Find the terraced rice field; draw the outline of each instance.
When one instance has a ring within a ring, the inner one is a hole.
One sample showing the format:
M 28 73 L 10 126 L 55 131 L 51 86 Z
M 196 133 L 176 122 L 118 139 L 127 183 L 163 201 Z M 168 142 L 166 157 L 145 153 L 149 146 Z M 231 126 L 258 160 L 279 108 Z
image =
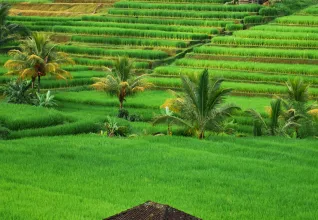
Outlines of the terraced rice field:
M 55 97 L 58 106 L 53 109 L 35 106 L 10 104 L 0 100 L 0 125 L 10 129 L 9 140 L 0 140 L 0 205 L 0 219 L 102 219 L 150 199 L 168 204 L 204 219 L 315 219 L 317 215 L 317 140 L 309 138 L 304 140 L 271 137 L 261 138 L 244 137 L 253 135 L 253 119 L 243 112 L 252 107 L 268 121 L 266 109 L 275 93 L 283 97 L 286 92 L 285 83 L 288 79 L 300 76 L 309 84 L 313 101 L 318 99 L 318 39 L 317 6 L 311 6 L 290 16 L 281 17 L 270 23 L 261 25 L 278 15 L 269 8 L 257 5 L 223 5 L 227 0 L 125 0 L 119 1 L 112 0 L 34 0 L 27 4 L 16 4 L 11 11 L 10 22 L 22 24 L 34 31 L 50 33 L 59 50 L 69 53 L 77 65 L 62 67 L 71 72 L 73 79 L 66 81 L 43 76 L 41 83 L 42 93 L 49 89 Z M 223 86 L 233 88 L 233 94 L 226 99 L 226 103 L 234 103 L 242 108 L 242 112 L 236 112 L 226 126 L 236 132 L 230 137 L 223 133 L 206 132 L 206 140 L 180 137 L 190 135 L 187 130 L 178 126 L 172 126 L 172 137 L 151 137 L 159 133 L 167 134 L 167 125 L 152 126 L 150 121 L 161 112 L 160 106 L 172 95 L 166 89 L 178 90 L 180 86 L 180 75 L 194 76 L 201 73 L 207 67 L 211 77 L 226 79 Z M 136 74 L 150 73 L 149 81 L 155 85 L 154 89 L 128 97 L 124 105 L 131 115 L 138 116 L 138 120 L 133 122 L 118 118 L 118 98 L 92 89 L 93 77 L 105 76 L 104 66 L 111 68 L 118 56 L 127 56 L 133 59 Z M 109 138 L 99 134 L 108 116 L 112 117 L 136 138 Z M 4 74 L 8 71 L 2 66 L 10 57 L 0 53 L 0 85 L 8 83 L 12 79 Z M 39 1 L 47 4 L 35 4 Z
M 314 99 L 318 97 L 318 69 L 317 38 L 318 28 L 315 24 L 316 14 L 316 6 L 312 6 L 293 15 L 279 18 L 269 24 L 253 26 L 247 30 L 242 29 L 251 25 L 271 19 L 274 14 L 267 8 L 256 4 L 240 5 L 224 5 L 224 0 L 201 0 L 199 4 L 191 0 L 183 1 L 132 1 L 104 1 L 100 3 L 107 8 L 107 13 L 104 9 L 96 10 L 96 15 L 90 12 L 88 5 L 95 7 L 97 3 L 87 1 L 79 4 L 74 1 L 61 1 L 45 4 L 18 4 L 14 6 L 12 11 L 19 9 L 27 11 L 33 9 L 40 11 L 55 11 L 75 13 L 70 17 L 53 15 L 26 16 L 22 13 L 18 16 L 10 16 L 9 21 L 25 25 L 33 31 L 39 31 L 53 34 L 52 38 L 58 45 L 59 50 L 69 53 L 77 64 L 73 66 L 63 67 L 72 73 L 74 79 L 67 81 L 58 81 L 48 78 L 43 78 L 42 87 L 56 92 L 61 106 L 59 110 L 71 112 L 77 109 L 71 105 L 77 105 L 78 109 L 86 109 L 88 104 L 96 107 L 99 113 L 105 106 L 110 115 L 116 115 L 116 109 L 111 110 L 111 106 L 118 106 L 114 100 L 108 104 L 98 101 L 102 99 L 98 93 L 91 91 L 92 78 L 104 76 L 103 65 L 111 68 L 117 56 L 127 56 L 134 60 L 134 66 L 138 74 L 148 72 L 153 75 L 148 79 L 160 90 L 148 93 L 150 98 L 156 100 L 156 107 L 138 106 L 127 104 L 132 112 L 142 112 L 144 116 L 142 123 L 150 120 L 154 115 L 159 113 L 159 107 L 169 95 L 163 90 L 168 88 L 177 89 L 181 86 L 179 76 L 200 74 L 204 68 L 208 68 L 211 77 L 226 78 L 224 86 L 234 88 L 233 94 L 243 97 L 235 97 L 228 100 L 241 106 L 245 109 L 252 106 L 244 105 L 255 95 L 254 102 L 261 103 L 255 108 L 263 113 L 266 105 L 274 94 L 284 95 L 286 91 L 284 84 L 289 78 L 300 76 L 311 85 L 310 91 Z M 239 131 L 250 133 L 252 121 L 244 115 L 236 115 L 234 121 L 240 124 Z M 2 75 L 7 71 L 0 67 L 0 84 L 8 82 L 10 78 Z M 81 96 L 92 98 L 91 102 L 82 102 Z M 84 118 L 81 116 L 68 124 L 79 123 Z M 49 129 L 58 130 L 55 125 L 48 124 Z M 3 55 L 0 63 L 3 64 L 8 57 Z M 87 11 L 80 11 L 87 6 Z M 31 132 L 30 136 L 37 134 Z
M 317 18 L 315 15 L 316 6 L 312 6 L 294 15 L 278 18 L 274 21 L 266 25 L 261 25 L 252 27 L 248 30 L 242 30 L 236 31 L 230 36 L 217 36 L 212 39 L 210 43 L 195 48 L 183 58 L 176 61 L 171 65 L 158 67 L 154 71 L 157 77 L 162 78 L 154 78 L 153 81 L 158 81 L 159 86 L 171 86 L 171 81 L 166 81 L 161 77 L 168 76 L 177 76 L 181 74 L 191 75 L 199 73 L 205 68 L 209 68 L 211 76 L 216 77 L 224 77 L 227 81 L 236 82 L 230 84 L 236 93 L 244 96 L 249 95 L 265 95 L 269 96 L 284 93 L 284 83 L 287 79 L 301 76 L 304 80 L 312 85 L 312 93 L 315 98 L 318 94 L 317 79 L 318 70 L 317 66 L 318 62 L 317 52 L 318 44 L 317 38 L 318 26 L 316 23 Z
M 93 0 L 81 1 L 65 0 L 67 1 L 59 0 L 50 1 L 48 0 L 35 0 L 34 2 L 28 1 L 27 3 L 15 4 L 10 11 L 10 15 L 27 16 L 65 16 L 69 17 L 78 16 L 85 14 L 90 14 L 103 13 L 107 12 L 107 9 L 111 7 L 117 0 Z M 24 0 L 20 2 L 25 2 Z M 15 2 L 19 2 L 19 0 Z
M 12 11 L 13 15 L 15 10 L 30 10 L 35 9 L 42 12 L 59 10 L 68 13 L 69 11 L 78 12 L 77 16 L 65 17 L 62 13 L 58 17 L 53 14 L 49 17 L 39 14 L 39 16 L 23 16 L 22 12 L 19 16 L 11 16 L 10 21 L 24 25 L 33 31 L 39 31 L 54 34 L 54 40 L 60 44 L 59 49 L 71 54 L 79 65 L 93 66 L 112 65 L 113 60 L 120 56 L 127 56 L 135 60 L 136 69 L 150 69 L 163 63 L 170 63 L 176 58 L 182 56 L 193 47 L 210 41 L 212 37 L 219 34 L 235 25 L 242 29 L 240 22 L 247 16 L 253 16 L 257 14 L 261 7 L 260 5 L 242 5 L 238 6 L 224 5 L 225 0 L 202 0 L 200 6 L 192 1 L 185 1 L 181 4 L 177 1 L 153 1 L 149 2 L 139 1 L 106 1 L 99 4 L 104 5 L 112 4 L 113 7 L 107 8 L 107 13 L 97 10 L 96 14 L 92 14 L 85 4 L 96 5 L 92 3 L 79 4 L 63 2 L 36 5 L 38 4 L 16 5 Z M 82 11 L 71 6 L 86 8 L 85 15 L 81 16 Z

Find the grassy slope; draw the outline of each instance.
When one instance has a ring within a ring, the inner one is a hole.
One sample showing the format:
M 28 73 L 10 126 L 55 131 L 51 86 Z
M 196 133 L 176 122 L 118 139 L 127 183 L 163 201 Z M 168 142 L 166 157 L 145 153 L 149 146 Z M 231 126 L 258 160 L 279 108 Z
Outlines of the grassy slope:
M 234 139 L 214 136 L 212 141 L 199 141 L 194 139 L 173 137 L 148 137 L 141 139 L 112 139 L 90 135 L 47 138 L 34 138 L 0 142 L 0 205 L 0 219 L 100 219 L 114 214 L 145 201 L 150 200 L 168 204 L 204 219 L 315 219 L 317 215 L 317 183 L 318 179 L 317 166 L 318 149 L 316 140 L 300 140 L 261 138 Z

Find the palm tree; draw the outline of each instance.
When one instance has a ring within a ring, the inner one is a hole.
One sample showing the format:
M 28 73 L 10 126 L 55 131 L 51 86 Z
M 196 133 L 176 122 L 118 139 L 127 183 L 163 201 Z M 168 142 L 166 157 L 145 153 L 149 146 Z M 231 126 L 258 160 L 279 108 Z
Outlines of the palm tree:
M 148 75 L 146 74 L 136 77 L 132 72 L 132 61 L 125 57 L 122 58 L 118 58 L 115 63 L 114 67 L 114 71 L 108 69 L 113 73 L 107 75 L 103 78 L 94 78 L 95 82 L 92 86 L 97 90 L 104 91 L 117 96 L 120 104 L 120 109 L 123 109 L 123 102 L 126 101 L 126 96 L 137 92 L 141 92 L 148 88 L 149 88 L 153 85 L 147 82 L 144 78 Z
M 265 129 L 266 133 L 267 133 L 272 136 L 279 134 L 287 135 L 287 130 L 292 127 L 297 128 L 300 126 L 297 122 L 303 116 L 296 114 L 292 116 L 288 117 L 286 116 L 291 113 L 288 111 L 283 111 L 283 106 L 282 104 L 283 102 L 281 98 L 278 98 L 271 101 L 270 106 L 267 111 L 269 116 L 269 122 L 266 122 L 266 120 L 259 113 L 252 109 L 249 109 L 245 111 L 250 114 L 253 117 L 254 121 L 254 136 L 261 136 L 263 133 L 263 128 Z
M 206 68 L 201 75 L 198 80 L 191 80 L 186 76 L 181 76 L 183 94 L 176 94 L 177 97 L 174 101 L 173 105 L 178 107 L 181 118 L 189 122 L 190 122 L 192 128 L 194 128 L 197 133 L 198 139 L 203 139 L 205 132 L 207 128 L 219 129 L 222 125 L 221 124 L 225 118 L 231 115 L 234 110 L 239 110 L 240 108 L 232 104 L 221 105 L 224 101 L 225 97 L 231 92 L 231 89 L 227 89 L 221 88 L 221 85 L 224 80 L 220 79 L 213 81 L 209 81 L 208 71 Z
M 294 109 L 294 110 L 299 112 L 302 114 L 306 115 L 310 110 L 317 109 L 317 105 L 315 104 L 308 104 L 309 99 L 310 101 L 310 96 L 309 89 L 310 85 L 304 83 L 303 79 L 297 77 L 293 79 L 289 79 L 286 83 L 286 85 L 288 93 L 287 101 L 284 101 L 285 107 L 289 109 Z
M 9 51 L 9 55 L 13 57 L 6 62 L 4 66 L 10 70 L 6 75 L 17 75 L 21 78 L 31 78 L 32 88 L 34 88 L 36 79 L 38 79 L 38 92 L 40 92 L 40 85 L 41 77 L 48 75 L 50 75 L 58 79 L 64 79 L 71 78 L 70 73 L 62 69 L 61 69 L 60 65 L 65 64 L 74 64 L 74 61 L 68 57 L 67 53 L 57 52 L 55 48 L 57 46 L 50 43 L 50 39 L 48 35 L 42 33 L 34 32 L 31 37 L 24 41 L 21 46 L 21 50 L 13 50 Z
M 297 126 L 296 129 L 297 137 L 306 136 L 309 132 L 310 128 L 317 125 L 313 123 L 314 121 L 314 117 L 313 112 L 318 111 L 318 107 L 316 103 L 310 104 L 308 103 L 310 99 L 309 85 L 304 83 L 302 79 L 298 77 L 293 79 L 289 79 L 286 83 L 288 94 L 287 101 L 284 101 L 285 108 L 289 110 L 286 115 L 286 119 L 293 117 L 297 114 L 302 116 L 301 120 L 298 122 L 302 125 L 301 130 L 308 130 L 305 132 L 300 132 Z
M 20 35 L 24 35 L 28 34 L 28 30 L 24 27 L 20 25 L 7 23 L 6 19 L 8 15 L 10 7 L 10 5 L 5 3 L 1 3 L 0 6 L 0 47 L 9 42 L 15 39 Z

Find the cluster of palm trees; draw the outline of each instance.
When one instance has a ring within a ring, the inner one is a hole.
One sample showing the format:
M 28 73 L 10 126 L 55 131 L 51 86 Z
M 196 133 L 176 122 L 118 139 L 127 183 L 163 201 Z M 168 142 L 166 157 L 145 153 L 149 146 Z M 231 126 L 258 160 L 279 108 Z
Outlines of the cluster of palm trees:
M 270 105 L 267 110 L 268 114 L 269 121 L 267 121 L 258 113 L 252 109 L 246 111 L 253 117 L 254 121 L 254 135 L 259 136 L 266 134 L 274 136 L 277 135 L 290 136 L 294 136 L 300 138 L 313 135 L 317 135 L 318 129 L 318 125 L 316 117 L 316 113 L 318 110 L 318 106 L 314 103 L 309 103 L 310 98 L 309 91 L 309 85 L 305 84 L 301 78 L 290 79 L 286 84 L 287 90 L 287 99 L 277 97 L 271 101 Z

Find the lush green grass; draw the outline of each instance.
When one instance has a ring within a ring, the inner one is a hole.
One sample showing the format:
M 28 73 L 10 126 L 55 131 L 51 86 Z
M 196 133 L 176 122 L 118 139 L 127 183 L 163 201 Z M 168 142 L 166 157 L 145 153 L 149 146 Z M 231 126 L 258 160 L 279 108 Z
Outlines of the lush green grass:
M 62 101 L 72 102 L 86 104 L 91 105 L 91 104 L 95 105 L 114 106 L 119 106 L 118 98 L 115 96 L 110 96 L 106 92 L 90 91 L 82 91 L 80 92 L 64 92 L 56 94 L 56 99 Z M 163 91 L 147 91 L 140 93 L 138 93 L 132 96 L 127 96 L 126 101 L 123 106 L 134 108 L 148 108 L 159 109 L 160 105 L 163 104 L 166 99 L 171 97 L 170 93 Z M 147 100 L 147 102 L 144 101 Z
M 115 8 L 121 8 L 148 9 L 156 9 L 177 10 L 185 10 L 206 11 L 223 11 L 232 12 L 241 11 L 254 12 L 258 12 L 261 7 L 261 6 L 257 4 L 243 5 L 231 5 L 203 4 L 179 4 L 157 3 L 150 3 L 146 4 L 142 2 L 121 1 L 114 4 Z
M 196 19 L 192 20 L 188 19 L 169 19 L 153 18 L 149 18 L 137 17 L 139 18 L 133 17 L 127 17 L 119 16 L 119 17 L 107 15 L 108 16 L 89 16 L 87 15 L 82 17 L 83 22 L 84 21 L 92 21 L 107 22 L 128 23 L 154 24 L 168 25 L 180 27 L 183 26 L 190 26 L 211 27 L 224 27 L 228 24 L 233 24 L 234 22 L 235 21 L 213 20 L 200 20 Z M 14 17 L 14 19 L 19 19 L 19 17 Z
M 233 70 L 242 70 L 252 72 L 275 73 L 295 74 L 300 75 L 318 75 L 318 69 L 317 65 L 312 65 L 296 64 L 292 65 L 288 64 L 267 63 L 255 62 L 239 62 L 235 61 L 217 60 L 218 61 L 212 60 L 200 60 L 184 58 L 176 61 L 175 65 L 182 67 L 182 66 L 189 67 L 193 67 L 210 68 L 214 69 Z
M 262 25 L 258 26 L 255 26 L 250 29 L 255 30 L 265 30 L 269 31 L 284 32 L 299 32 L 306 33 L 304 32 L 311 33 L 318 33 L 318 28 L 316 27 L 302 27 L 294 26 L 294 27 L 278 25 Z
M 263 31 L 259 30 L 240 30 L 242 31 L 237 31 L 233 33 L 233 36 L 237 37 L 246 38 L 266 39 L 271 39 L 298 40 L 318 40 L 318 36 L 314 33 L 297 33 L 283 32 L 271 31 L 267 30 Z
M 272 48 L 274 47 L 285 48 L 287 47 L 299 49 L 305 48 L 314 49 L 318 48 L 318 44 L 317 41 L 311 40 L 298 40 L 276 39 L 267 39 L 243 38 L 231 36 L 223 37 L 219 36 L 212 39 L 212 43 L 218 45 L 240 46 L 263 47 L 268 47 Z
M 13 130 L 18 130 L 32 128 L 38 128 L 55 125 L 66 123 L 73 120 L 72 118 L 64 116 L 61 112 L 55 111 L 57 110 L 27 105 L 21 105 L 11 104 L 0 102 L 0 123 L 6 127 Z
M 287 25 L 291 25 L 308 26 L 317 26 L 318 24 L 318 17 L 314 16 L 304 16 L 292 15 L 294 16 L 290 16 L 278 18 L 276 20 L 277 23 Z
M 314 50 L 295 50 L 277 49 L 269 48 L 271 49 L 263 48 L 241 48 L 239 47 L 231 48 L 212 46 L 202 46 L 194 49 L 194 53 L 203 54 L 207 54 L 229 56 L 241 56 L 262 57 L 266 57 L 287 58 L 310 59 L 318 59 L 318 52 Z
M 242 19 L 250 14 L 249 12 L 226 12 L 220 11 L 206 12 L 202 12 L 182 10 L 151 10 L 143 9 L 133 10 L 119 9 L 115 8 L 117 9 L 109 9 L 108 12 L 109 13 L 113 15 L 140 16 L 146 16 L 167 17 L 193 18 L 208 19 L 214 19 L 212 18 L 219 19 Z
M 74 136 L 46 138 L 34 138 L 9 141 L 0 141 L 0 167 L 1 173 L 0 184 L 1 198 L 0 219 L 102 219 L 149 200 L 165 203 L 196 216 L 206 219 L 314 219 L 317 215 L 317 159 L 317 140 L 294 140 L 282 138 L 253 138 L 237 139 L 222 137 L 213 137 L 211 141 L 200 141 L 195 139 L 176 137 L 148 137 L 141 139 L 114 139 L 92 135 Z
M 199 28 L 188 26 L 172 26 L 153 24 L 147 24 L 129 23 L 107 22 L 103 22 L 81 21 L 72 21 L 66 20 L 64 21 L 35 21 L 29 22 L 21 21 L 15 22 L 26 26 L 40 26 L 47 25 L 51 26 L 56 25 L 70 26 L 89 27 L 105 27 L 126 28 L 130 29 L 151 30 L 158 30 L 176 32 L 188 32 L 199 33 L 212 34 L 216 34 L 220 33 L 218 28 L 197 27 Z

